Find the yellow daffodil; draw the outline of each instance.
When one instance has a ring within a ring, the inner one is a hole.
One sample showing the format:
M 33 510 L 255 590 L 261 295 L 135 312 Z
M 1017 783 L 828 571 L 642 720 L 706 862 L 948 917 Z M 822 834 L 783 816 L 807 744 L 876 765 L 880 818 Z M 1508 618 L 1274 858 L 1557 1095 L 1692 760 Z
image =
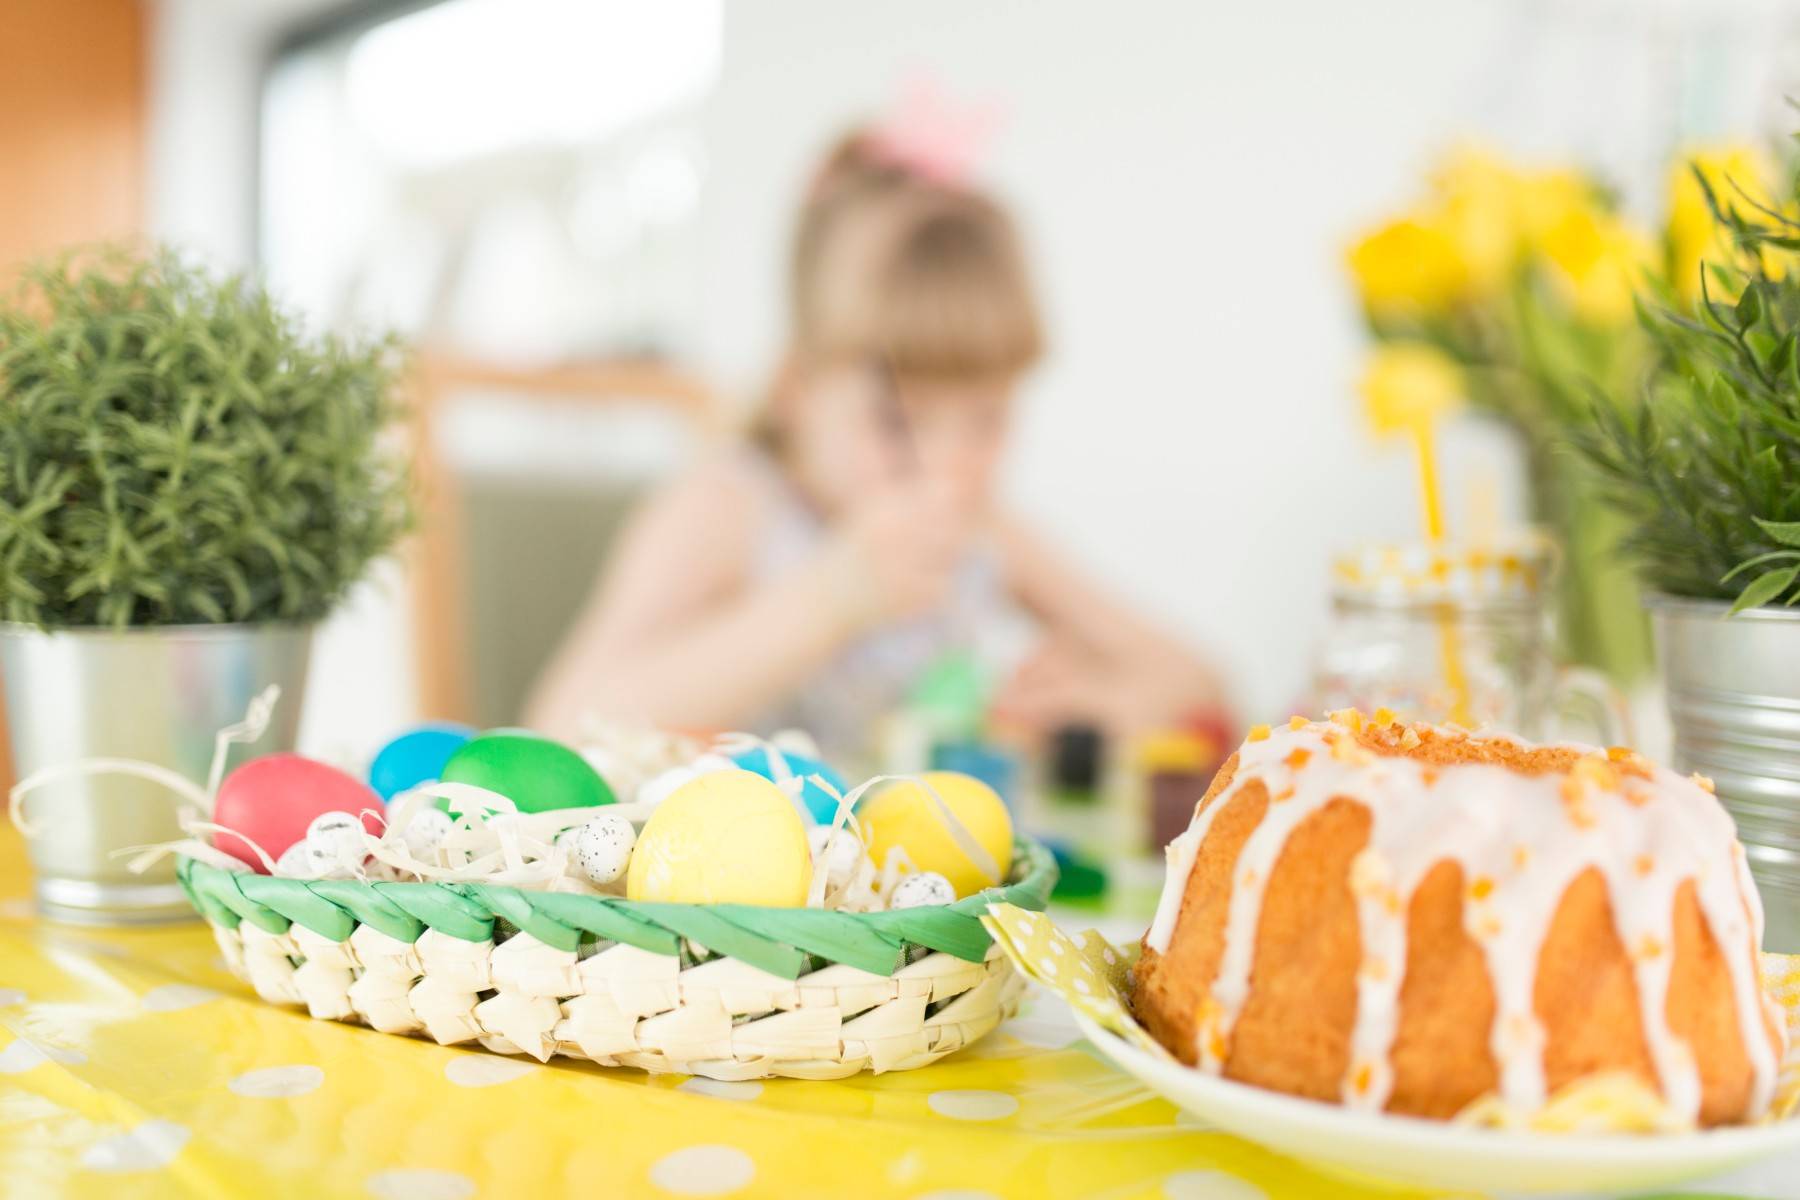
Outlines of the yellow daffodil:
M 1746 208 L 1745 192 L 1757 203 L 1776 207 L 1771 193 L 1777 174 L 1766 153 L 1754 145 L 1732 144 L 1699 148 L 1679 157 L 1670 170 L 1668 204 L 1668 235 L 1671 277 L 1681 297 L 1688 302 L 1699 296 L 1702 261 L 1729 262 L 1732 252 L 1727 234 L 1717 225 L 1694 172 L 1696 168 L 1704 175 L 1720 203 Z M 1776 278 L 1784 272 L 1786 263 L 1772 259 L 1764 265 Z
M 1545 238 L 1575 213 L 1605 212 L 1599 205 L 1599 196 L 1593 181 L 1575 169 L 1551 169 L 1529 172 L 1520 176 L 1515 194 L 1515 207 L 1522 238 L 1530 249 L 1541 249 Z
M 1358 241 L 1349 252 L 1349 264 L 1365 306 L 1378 315 L 1437 313 L 1452 304 L 1465 290 L 1466 273 L 1450 239 L 1440 227 L 1426 219 L 1407 217 L 1385 225 Z
M 1428 431 L 1440 417 L 1458 407 L 1465 395 L 1461 368 L 1446 353 L 1426 343 L 1397 341 L 1379 344 L 1371 354 L 1359 386 L 1369 423 L 1378 434 L 1413 433 Z
M 1651 240 L 1616 214 L 1588 206 L 1568 209 L 1542 236 L 1541 248 L 1549 275 L 1568 297 L 1578 318 L 1597 325 L 1618 325 L 1632 318 L 1634 292 L 1654 265 Z
M 1483 147 L 1469 143 L 1451 150 L 1431 177 L 1439 225 L 1446 233 L 1462 265 L 1466 289 L 1474 297 L 1488 296 L 1503 286 L 1517 261 L 1521 243 L 1517 198 L 1521 179 L 1513 166 Z
M 1467 143 L 1450 150 L 1432 177 L 1432 190 L 1441 214 L 1440 220 L 1464 264 L 1470 293 L 1480 299 L 1503 287 L 1523 255 L 1542 250 L 1544 237 L 1573 214 L 1595 211 L 1598 195 L 1591 181 L 1576 169 L 1535 169 L 1519 166 L 1480 144 Z

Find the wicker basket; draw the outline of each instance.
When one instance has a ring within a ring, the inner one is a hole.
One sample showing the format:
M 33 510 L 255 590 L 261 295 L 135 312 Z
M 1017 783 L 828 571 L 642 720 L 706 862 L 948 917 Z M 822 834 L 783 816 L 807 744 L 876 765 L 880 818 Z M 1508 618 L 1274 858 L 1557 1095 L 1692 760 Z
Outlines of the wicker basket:
M 1041 845 L 1021 841 L 1011 882 L 946 905 L 871 913 L 652 903 L 488 885 L 301 880 L 225 870 L 183 858 L 177 878 L 213 930 L 229 967 L 267 1002 L 307 1007 L 312 1016 L 546 1060 L 558 1054 L 602 1063 L 736 1080 L 771 1077 L 830 1078 L 923 1066 L 977 1040 L 1014 1011 L 1024 984 L 978 922 L 990 902 L 1042 910 L 1057 875 L 1053 860 Z

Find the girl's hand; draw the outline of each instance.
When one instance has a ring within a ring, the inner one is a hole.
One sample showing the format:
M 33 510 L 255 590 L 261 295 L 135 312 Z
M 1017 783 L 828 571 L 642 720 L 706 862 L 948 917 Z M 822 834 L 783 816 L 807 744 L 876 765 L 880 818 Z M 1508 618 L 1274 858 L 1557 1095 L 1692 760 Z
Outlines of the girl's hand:
M 1217 706 L 1216 694 L 1197 681 L 1192 670 L 1164 669 L 1154 664 L 1131 665 L 1111 662 L 1063 638 L 1051 637 L 1021 664 L 999 690 L 992 705 L 995 722 L 1044 737 L 1068 724 L 1095 724 L 1114 737 L 1127 738 L 1180 723 L 1194 711 Z
M 992 702 L 992 715 L 997 724 L 1044 737 L 1065 724 L 1092 723 L 1110 727 L 1112 714 L 1104 709 L 1114 690 L 1101 665 L 1077 648 L 1052 637 L 1036 649 L 1001 686 Z
M 948 600 L 972 527 L 965 509 L 950 490 L 929 481 L 907 481 L 868 495 L 845 516 L 821 554 L 839 613 L 855 633 L 885 623 L 913 618 L 939 608 Z

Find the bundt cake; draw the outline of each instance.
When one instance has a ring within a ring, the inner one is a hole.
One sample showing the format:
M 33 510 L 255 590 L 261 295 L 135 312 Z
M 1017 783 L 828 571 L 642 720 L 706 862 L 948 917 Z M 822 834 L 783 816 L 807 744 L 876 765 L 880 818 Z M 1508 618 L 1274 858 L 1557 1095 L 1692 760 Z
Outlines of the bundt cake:
M 1361 1109 L 1447 1119 L 1487 1095 L 1531 1113 L 1564 1084 L 1602 1072 L 1629 1072 L 1659 1091 L 1675 1115 L 1709 1125 L 1757 1119 L 1770 1105 L 1786 1033 L 1759 974 L 1762 910 L 1732 823 L 1705 780 L 1660 769 L 1629 750 L 1545 745 L 1349 712 L 1256 730 L 1220 770 L 1185 832 L 1167 847 L 1168 877 L 1132 981 L 1132 1008 L 1145 1027 L 1182 1061 L 1234 1080 Z

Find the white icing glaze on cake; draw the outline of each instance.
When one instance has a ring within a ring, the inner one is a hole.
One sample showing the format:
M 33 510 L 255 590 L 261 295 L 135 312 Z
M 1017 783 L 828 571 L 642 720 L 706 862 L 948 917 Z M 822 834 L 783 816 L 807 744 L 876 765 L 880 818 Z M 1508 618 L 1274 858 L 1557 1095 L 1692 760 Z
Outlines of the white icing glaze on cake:
M 1688 1045 L 1671 1031 L 1664 1012 L 1674 956 L 1674 900 L 1679 885 L 1692 878 L 1699 907 L 1731 975 L 1743 1044 L 1755 1075 L 1749 1112 L 1760 1115 L 1771 1101 L 1779 1056 L 1763 1029 L 1774 1003 L 1763 992 L 1754 951 L 1762 936 L 1762 912 L 1735 829 L 1720 802 L 1696 781 L 1632 757 L 1648 778 L 1623 773 L 1597 748 L 1570 745 L 1584 755 L 1573 772 L 1532 776 L 1487 763 L 1436 764 L 1368 749 L 1337 723 L 1297 722 L 1243 744 L 1232 781 L 1167 849 L 1168 873 L 1146 944 L 1159 953 L 1167 952 L 1200 847 L 1216 815 L 1251 781 L 1261 781 L 1270 796 L 1266 811 L 1237 856 L 1225 928 L 1224 952 L 1197 1030 L 1200 1067 L 1219 1074 L 1232 1027 L 1247 1000 L 1265 885 L 1294 828 L 1337 796 L 1358 801 L 1372 814 L 1369 841 L 1350 868 L 1364 958 L 1357 979 L 1357 1010 L 1342 1098 L 1348 1107 L 1379 1112 L 1394 1086 L 1391 1059 L 1406 961 L 1407 903 L 1428 872 L 1445 859 L 1461 864 L 1465 881 L 1464 926 L 1485 955 L 1497 1007 L 1489 1044 L 1499 1071 L 1501 1100 L 1528 1112 L 1548 1098 L 1543 1059 L 1546 1035 L 1532 1005 L 1540 950 L 1567 886 L 1590 866 L 1604 877 L 1620 942 L 1632 960 L 1646 1043 L 1667 1103 L 1680 1117 L 1697 1118 L 1701 1101 L 1700 1073 Z M 1512 738 L 1477 735 L 1516 747 Z

